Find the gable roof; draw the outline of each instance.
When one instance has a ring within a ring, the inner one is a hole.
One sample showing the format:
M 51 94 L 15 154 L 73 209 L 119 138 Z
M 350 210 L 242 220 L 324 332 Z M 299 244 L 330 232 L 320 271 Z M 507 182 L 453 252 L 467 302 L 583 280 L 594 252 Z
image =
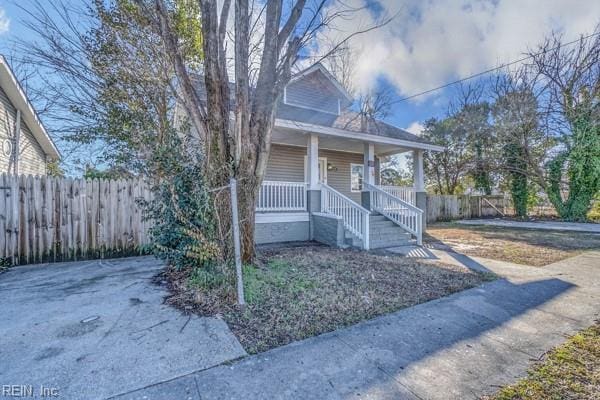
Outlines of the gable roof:
M 13 105 L 21 111 L 21 117 L 46 155 L 53 159 L 59 159 L 60 153 L 42 123 L 33 107 L 4 57 L 0 54 L 0 85 Z
M 320 63 L 315 63 L 309 67 L 293 75 L 289 83 L 292 83 L 317 73 L 322 75 L 339 93 L 346 100 L 349 105 L 355 100 L 353 98 L 338 80 Z

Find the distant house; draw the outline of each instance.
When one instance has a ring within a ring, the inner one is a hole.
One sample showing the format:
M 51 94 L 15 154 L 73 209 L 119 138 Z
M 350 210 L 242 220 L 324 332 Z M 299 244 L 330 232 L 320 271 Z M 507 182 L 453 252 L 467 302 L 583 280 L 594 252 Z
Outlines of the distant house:
M 415 241 L 420 245 L 425 222 L 426 197 L 424 184 L 423 151 L 442 151 L 442 148 L 404 130 L 381 121 L 367 120 L 351 110 L 353 100 L 339 82 L 320 64 L 315 65 L 295 75 L 285 89 L 277 110 L 270 155 L 256 210 L 256 240 L 257 244 L 312 240 L 338 247 L 349 246 L 370 249 L 402 245 Z M 382 186 L 380 180 L 380 163 L 385 157 L 410 151 L 413 157 L 413 185 L 409 187 Z M 205 93 L 202 82 L 198 80 L 197 89 L 202 99 Z
M 60 155 L 55 145 L 42 124 L 26 95 L 4 57 L 0 55 L 0 173 L 42 175 L 46 175 L 48 162 L 58 159 Z

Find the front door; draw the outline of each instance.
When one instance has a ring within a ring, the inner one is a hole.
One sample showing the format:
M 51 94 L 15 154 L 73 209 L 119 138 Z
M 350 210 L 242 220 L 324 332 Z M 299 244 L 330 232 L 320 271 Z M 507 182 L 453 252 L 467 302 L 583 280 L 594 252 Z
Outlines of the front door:
M 327 158 L 325 157 L 319 157 L 318 162 L 319 182 L 327 184 Z M 304 159 L 304 172 L 305 182 L 308 182 L 307 156 L 305 156 Z
M 320 156 L 318 164 L 319 174 L 319 182 L 327 184 L 327 162 L 326 158 L 321 158 Z

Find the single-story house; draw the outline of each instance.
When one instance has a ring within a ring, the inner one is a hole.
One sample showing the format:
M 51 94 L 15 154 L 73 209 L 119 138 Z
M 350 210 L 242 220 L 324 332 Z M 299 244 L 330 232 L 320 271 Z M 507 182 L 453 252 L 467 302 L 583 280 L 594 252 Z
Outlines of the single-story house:
M 277 111 L 266 175 L 259 196 L 256 217 L 256 244 L 312 240 L 339 247 L 353 246 L 368 249 L 396 246 L 415 241 L 420 244 L 425 221 L 426 196 L 424 186 L 423 151 L 442 151 L 442 148 L 406 131 L 381 121 L 367 120 L 349 109 L 354 101 L 340 83 L 320 64 L 316 64 L 295 75 L 285 89 Z M 380 166 L 382 158 L 410 151 L 413 156 L 414 185 L 409 187 L 380 186 Z M 202 84 L 198 83 L 198 89 L 202 96 Z
M 4 57 L 0 54 L 0 173 L 35 175 L 46 175 L 48 163 L 61 157 L 59 152 L 37 115 L 32 105 Z

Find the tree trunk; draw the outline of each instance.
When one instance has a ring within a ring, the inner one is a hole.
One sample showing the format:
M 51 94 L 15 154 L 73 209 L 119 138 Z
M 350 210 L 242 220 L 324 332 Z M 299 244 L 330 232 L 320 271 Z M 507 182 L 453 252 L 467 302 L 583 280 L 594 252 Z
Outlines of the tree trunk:
M 238 195 L 242 256 L 243 262 L 251 262 L 254 256 L 254 227 L 256 202 L 269 158 L 271 138 L 277 103 L 284 87 L 291 78 L 291 65 L 295 60 L 303 39 L 295 37 L 290 40 L 304 11 L 306 0 L 297 0 L 282 25 L 283 2 L 279 0 L 268 0 L 265 5 L 264 33 L 262 37 L 262 54 L 255 87 L 250 91 L 249 57 L 250 41 L 250 21 L 248 0 L 236 0 L 235 5 L 235 39 L 234 43 L 235 61 L 235 105 L 232 110 L 225 44 L 227 24 L 231 0 L 225 0 L 219 14 L 217 0 L 200 1 L 202 23 L 204 75 L 206 94 L 205 109 L 203 113 L 195 112 L 195 108 L 203 108 L 204 104 L 195 104 L 187 98 L 195 96 L 191 89 L 190 80 L 177 45 L 176 35 L 169 25 L 167 8 L 163 0 L 155 0 L 160 19 L 158 26 L 168 53 L 175 64 L 175 71 L 183 86 L 183 96 L 187 111 L 192 114 L 191 122 L 198 131 L 203 133 L 204 163 L 207 184 L 214 188 L 225 187 L 232 176 L 238 180 Z M 219 193 L 215 195 L 217 223 L 226 256 L 231 254 L 231 223 L 230 198 Z M 326 2 L 322 0 L 315 10 L 321 10 Z M 231 123 L 231 111 L 235 114 L 235 123 Z M 311 30 L 305 30 L 304 35 L 310 34 Z M 315 19 L 310 24 L 316 24 L 319 20 Z

